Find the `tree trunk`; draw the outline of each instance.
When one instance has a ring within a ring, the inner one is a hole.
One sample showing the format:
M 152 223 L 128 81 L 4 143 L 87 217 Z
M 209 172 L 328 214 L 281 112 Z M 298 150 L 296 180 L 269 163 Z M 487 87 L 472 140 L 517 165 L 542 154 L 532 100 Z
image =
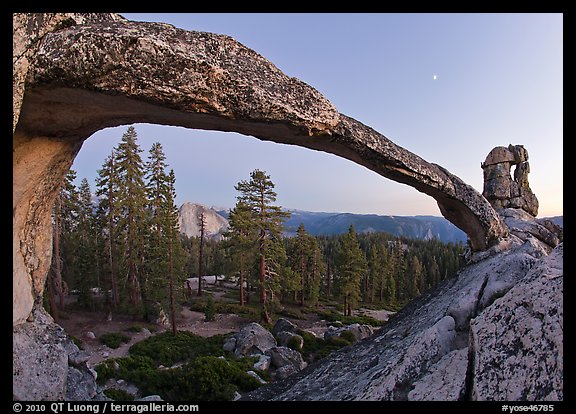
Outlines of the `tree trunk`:
M 172 256 L 173 247 L 172 232 L 172 227 L 170 224 L 169 237 L 169 285 L 170 315 L 171 320 L 172 324 L 172 332 L 175 337 L 177 333 L 176 319 L 175 317 L 174 296 L 173 259 Z
M 301 278 L 301 298 L 300 305 L 303 306 L 305 305 L 305 276 L 304 272 L 305 268 L 304 263 L 304 258 L 302 254 L 300 262 Z
M 244 283 L 243 264 L 243 259 L 241 254 L 240 256 L 240 302 L 240 306 L 244 306 Z
M 56 304 L 54 290 L 54 281 L 52 272 L 48 273 L 47 281 L 47 285 L 49 297 L 50 309 L 50 313 L 56 323 L 60 322 L 59 321 L 59 313 Z
M 264 306 L 266 303 L 267 298 L 265 286 L 265 258 L 263 254 L 264 253 L 261 253 L 260 258 L 260 273 L 259 277 L 260 285 L 260 294 L 261 304 Z
M 60 241 L 60 222 L 59 218 L 60 214 L 60 207 L 61 199 L 59 195 L 56 202 L 56 210 L 54 216 L 54 265 L 55 263 L 54 274 L 55 278 L 54 279 L 56 289 L 58 296 L 60 309 L 63 310 L 64 308 L 64 301 L 63 286 L 61 268 Z
M 199 218 L 200 224 L 200 234 L 199 257 L 198 280 L 198 296 L 202 296 L 202 285 L 203 263 L 203 252 L 204 240 L 205 222 L 204 215 L 205 214 L 201 213 Z
M 112 165 L 111 167 L 110 174 L 108 191 L 109 213 L 109 253 L 110 275 L 111 279 L 112 301 L 112 308 L 116 308 L 119 303 L 119 295 L 117 282 L 115 273 L 114 269 L 113 252 L 113 205 L 114 201 L 113 196 L 113 188 L 112 175 L 114 167 L 114 153 L 112 150 L 111 161 Z

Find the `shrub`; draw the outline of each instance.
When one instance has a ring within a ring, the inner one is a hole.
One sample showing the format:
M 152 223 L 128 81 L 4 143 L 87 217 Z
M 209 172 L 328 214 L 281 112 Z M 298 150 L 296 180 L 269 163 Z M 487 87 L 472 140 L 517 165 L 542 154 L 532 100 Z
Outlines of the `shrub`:
M 301 339 L 297 336 L 292 336 L 287 342 L 286 347 L 290 348 L 299 352 L 301 352 L 303 348 L 303 340 Z
M 368 325 L 375 326 L 382 326 L 385 322 L 366 315 L 362 316 L 346 316 L 332 310 L 320 312 L 320 316 L 330 322 L 334 322 L 338 321 L 346 325 L 354 324 L 355 323 Z
M 194 361 L 178 368 L 145 373 L 145 375 L 138 377 L 132 375 L 129 379 L 140 389 L 143 394 L 158 394 L 165 400 L 181 400 L 208 401 L 231 400 L 237 390 L 250 391 L 257 388 L 261 385 L 259 381 L 249 375 L 234 361 L 212 356 L 202 356 L 194 359 Z
M 349 330 L 341 332 L 339 336 L 347 341 L 351 344 L 355 343 L 357 340 L 353 333 Z
M 351 342 L 345 338 L 340 336 L 330 336 L 326 341 L 327 343 L 338 346 L 339 348 L 351 345 Z
M 127 343 L 130 341 L 130 337 L 129 337 L 124 334 L 117 332 L 110 332 L 100 336 L 99 339 L 102 343 L 110 348 L 116 349 L 123 343 Z
M 171 366 L 178 362 L 187 360 L 197 356 L 206 355 L 223 355 L 223 351 L 224 335 L 216 335 L 208 338 L 204 338 L 185 331 L 180 331 L 174 336 L 171 331 L 167 331 L 160 334 L 152 336 L 131 346 L 129 351 L 131 356 L 146 356 L 150 358 L 157 364 L 161 364 L 167 366 Z
M 303 337 L 304 343 L 301 352 L 304 360 L 310 363 L 321 359 L 327 356 L 333 352 L 341 348 L 351 344 L 346 339 L 338 337 L 332 337 L 326 340 L 319 338 L 308 332 L 302 330 L 298 330 L 297 333 Z
M 108 379 L 116 377 L 116 370 L 114 365 L 115 359 L 109 359 L 104 361 L 95 367 L 97 374 L 97 383 L 102 385 L 105 384 Z
M 260 386 L 260 382 L 246 373 L 256 361 L 256 357 L 247 357 L 231 360 L 216 356 L 222 353 L 223 336 L 208 338 L 202 338 L 187 332 L 180 332 L 175 336 L 168 332 L 147 339 L 131 347 L 129 357 L 108 360 L 97 366 L 98 380 L 100 384 L 104 383 L 110 378 L 122 378 L 134 384 L 145 395 L 158 394 L 165 400 L 196 400 L 200 401 L 223 400 L 231 400 L 236 391 L 250 391 Z M 160 370 L 156 368 L 156 363 L 161 360 L 165 362 L 182 360 L 183 354 L 192 360 L 178 368 Z M 171 351 L 179 357 L 167 358 Z M 259 371 L 258 374 L 267 378 L 266 374 Z M 141 347 L 135 346 L 144 343 Z
M 204 309 L 205 319 L 206 322 L 214 321 L 215 319 L 216 309 L 214 301 L 210 295 L 208 298 Z
M 113 400 L 118 401 L 132 401 L 134 400 L 134 396 L 124 390 L 120 389 L 113 388 L 109 388 L 104 391 L 105 395 Z
M 71 341 L 81 350 L 83 350 L 84 349 L 82 341 L 78 338 L 72 335 L 68 335 Z
M 140 325 L 132 325 L 128 327 L 125 330 L 129 332 L 137 333 L 141 332 L 144 327 Z

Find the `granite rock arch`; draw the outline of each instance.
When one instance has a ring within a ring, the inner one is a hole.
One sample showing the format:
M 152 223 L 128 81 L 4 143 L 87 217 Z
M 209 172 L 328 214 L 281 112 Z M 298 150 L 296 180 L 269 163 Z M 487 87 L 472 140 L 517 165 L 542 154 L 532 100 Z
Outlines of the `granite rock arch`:
M 434 198 L 445 217 L 468 234 L 472 250 L 483 251 L 508 235 L 508 228 L 491 205 L 480 193 L 440 166 L 426 161 L 394 143 L 368 126 L 342 114 L 316 90 L 297 79 L 286 76 L 266 59 L 227 36 L 182 30 L 166 24 L 131 22 L 115 14 L 14 14 L 13 20 L 13 324 L 17 325 L 30 318 L 34 303 L 40 303 L 44 281 L 50 263 L 52 242 L 50 212 L 61 182 L 86 138 L 101 128 L 140 122 L 237 132 L 262 139 L 324 151 L 349 159 L 395 181 L 409 185 Z

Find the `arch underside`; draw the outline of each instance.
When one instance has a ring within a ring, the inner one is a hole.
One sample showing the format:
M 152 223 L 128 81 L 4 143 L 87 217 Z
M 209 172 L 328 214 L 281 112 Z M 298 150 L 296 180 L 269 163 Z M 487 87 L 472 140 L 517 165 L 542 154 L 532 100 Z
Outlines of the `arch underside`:
M 263 57 L 226 36 L 181 30 L 164 24 L 130 22 L 116 17 L 111 20 L 85 20 L 45 34 L 28 52 L 25 66 L 17 59 L 14 67 L 26 66 L 25 81 L 19 107 L 15 106 L 15 125 L 13 139 L 14 280 L 18 282 L 19 298 L 32 288 L 36 298 L 40 295 L 51 255 L 51 234 L 50 211 L 59 186 L 84 140 L 100 129 L 131 123 L 151 123 L 199 129 L 235 132 L 274 142 L 296 145 L 341 156 L 368 168 L 385 177 L 411 186 L 435 199 L 443 215 L 468 234 L 472 250 L 484 250 L 506 235 L 508 230 L 490 204 L 482 195 L 440 166 L 428 162 L 394 143 L 376 131 L 338 112 L 330 102 L 307 84 L 285 75 Z M 27 304 L 14 318 L 21 321 L 30 312 Z

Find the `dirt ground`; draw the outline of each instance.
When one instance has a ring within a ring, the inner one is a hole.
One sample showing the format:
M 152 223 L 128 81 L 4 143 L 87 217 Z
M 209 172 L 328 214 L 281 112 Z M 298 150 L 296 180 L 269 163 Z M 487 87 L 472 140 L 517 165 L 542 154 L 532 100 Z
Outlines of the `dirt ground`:
M 129 348 L 134 344 L 156 333 L 162 332 L 171 328 L 170 326 L 161 326 L 144 323 L 132 317 L 121 315 L 113 315 L 112 320 L 108 320 L 103 312 L 75 311 L 69 311 L 67 316 L 59 321 L 60 325 L 64 327 L 67 333 L 74 336 L 82 341 L 84 349 L 92 353 L 87 365 L 93 367 L 107 359 L 127 356 Z M 238 331 L 252 320 L 233 314 L 217 314 L 214 321 L 206 323 L 204 313 L 192 311 L 184 307 L 177 319 L 177 325 L 179 330 L 189 331 L 200 336 L 207 337 L 219 334 L 226 334 Z M 308 319 L 304 320 L 292 320 L 296 325 L 319 336 L 323 335 L 327 328 L 327 322 L 315 314 L 309 314 Z M 129 342 L 122 344 L 117 349 L 112 349 L 102 344 L 98 338 L 102 335 L 110 332 L 120 332 L 131 338 Z M 361 315 L 368 315 L 380 320 L 386 320 L 393 313 L 385 310 L 376 310 L 360 309 L 355 313 Z M 145 327 L 139 332 L 135 332 L 135 327 Z
M 107 320 L 102 312 L 74 311 L 68 313 L 67 317 L 58 321 L 68 334 L 72 335 L 81 340 L 84 348 L 92 354 L 87 365 L 94 367 L 104 360 L 110 358 L 127 357 L 129 348 L 134 344 L 156 333 L 162 332 L 172 328 L 168 326 L 161 326 L 143 323 L 133 318 L 122 315 L 113 315 L 112 320 Z M 240 331 L 241 327 L 250 322 L 250 320 L 234 314 L 217 314 L 214 322 L 205 322 L 204 313 L 192 311 L 184 307 L 178 320 L 178 330 L 189 331 L 200 336 L 207 337 L 219 334 L 223 334 Z M 110 332 L 120 332 L 131 338 L 130 342 L 122 344 L 117 349 L 112 349 L 102 344 L 98 338 L 102 335 Z M 140 332 L 134 332 L 129 328 L 144 327 Z

